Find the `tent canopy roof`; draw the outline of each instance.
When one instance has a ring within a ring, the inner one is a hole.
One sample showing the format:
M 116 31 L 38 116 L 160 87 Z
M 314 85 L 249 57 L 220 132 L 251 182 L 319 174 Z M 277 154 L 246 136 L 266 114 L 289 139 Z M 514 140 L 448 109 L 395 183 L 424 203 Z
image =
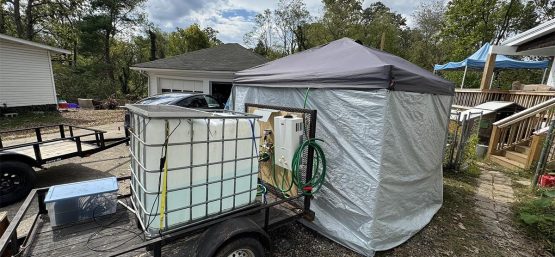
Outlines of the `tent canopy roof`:
M 344 38 L 264 64 L 245 70 L 237 72 L 234 81 L 234 85 L 264 87 L 313 88 L 377 89 L 386 89 L 435 94 L 454 95 L 454 84 L 443 79 L 399 57 L 371 48 L 366 47 L 348 38 Z
M 487 58 L 489 53 L 492 46 L 488 43 L 486 43 L 477 51 L 467 58 L 462 61 L 458 62 L 451 62 L 444 64 L 437 64 L 434 66 L 434 70 L 461 70 L 467 67 L 470 69 L 483 69 Z M 504 55 L 497 55 L 495 62 L 495 69 L 544 69 L 548 67 L 549 63 L 548 61 L 522 61 L 513 59 L 508 57 Z

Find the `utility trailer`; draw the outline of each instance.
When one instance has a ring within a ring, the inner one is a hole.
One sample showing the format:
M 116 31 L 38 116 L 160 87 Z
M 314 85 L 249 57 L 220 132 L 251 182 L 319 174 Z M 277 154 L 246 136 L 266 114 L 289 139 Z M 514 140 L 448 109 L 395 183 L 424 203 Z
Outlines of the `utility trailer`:
M 281 197 L 271 190 L 267 193 L 265 202 L 259 195 L 259 204 L 251 205 L 222 214 L 213 216 L 177 229 L 172 230 L 151 238 L 146 238 L 130 203 L 128 177 L 117 178 L 121 185 L 118 197 L 118 206 L 116 214 L 98 217 L 88 221 L 51 228 L 44 200 L 49 188 L 33 189 L 24 202 L 0 240 L 0 256 L 96 256 L 137 256 L 149 251 L 153 257 L 168 256 L 195 256 L 204 257 L 238 256 L 257 257 L 264 256 L 265 249 L 270 248 L 271 242 L 267 232 L 303 218 L 310 221 L 314 219 L 314 214 L 304 202 L 302 195 L 286 198 Z M 23 226 L 22 221 L 30 216 L 32 223 L 26 236 L 18 237 L 17 232 Z M 181 240 L 172 245 L 167 245 L 177 240 Z M 306 196 L 307 202 L 311 198 Z
M 24 129 L 5 131 L 0 132 L 0 206 L 4 206 L 23 199 L 35 185 L 36 178 L 36 174 L 33 167 L 40 168 L 45 164 L 74 157 L 85 157 L 116 146 L 125 143 L 129 141 L 128 137 L 123 137 L 106 139 L 105 136 L 106 131 L 70 125 L 59 124 L 56 125 L 36 127 Z M 24 142 L 7 145 L 2 140 L 2 135 L 10 133 L 24 132 L 27 131 L 34 131 L 35 137 L 32 142 Z M 48 133 L 43 133 L 46 131 L 51 132 L 54 128 L 54 134 Z
M 271 185 L 265 184 L 267 190 L 265 194 L 257 195 L 254 203 L 225 212 L 213 214 L 180 226 L 154 234 L 146 233 L 139 217 L 138 208 L 132 200 L 133 188 L 131 184 L 126 183 L 132 176 L 119 178 L 118 207 L 115 214 L 98 217 L 82 222 L 55 227 L 51 227 L 47 209 L 44 201 L 49 188 L 33 189 L 0 239 L 0 256 L 69 256 L 144 256 L 147 251 L 154 257 L 167 256 L 180 256 L 219 257 L 232 256 L 261 257 L 265 256 L 265 250 L 270 248 L 271 242 L 268 232 L 287 224 L 303 219 L 309 222 L 314 220 L 315 214 L 311 209 L 312 194 L 299 193 L 288 195 Z M 312 110 L 262 105 L 248 104 L 245 108 L 268 108 L 305 114 L 306 136 L 312 139 L 315 135 L 316 111 Z M 310 146 L 303 156 L 304 169 L 302 171 L 302 177 L 305 182 L 311 181 L 313 176 L 312 158 L 315 150 Z M 25 219 L 32 224 L 23 237 L 18 237 L 17 231 L 29 226 L 21 222 Z

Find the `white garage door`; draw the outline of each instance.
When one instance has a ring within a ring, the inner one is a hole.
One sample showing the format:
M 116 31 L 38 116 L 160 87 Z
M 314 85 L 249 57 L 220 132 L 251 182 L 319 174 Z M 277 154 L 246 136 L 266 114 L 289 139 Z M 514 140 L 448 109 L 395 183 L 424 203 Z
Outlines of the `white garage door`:
M 171 92 L 203 92 L 203 85 L 202 81 L 192 80 L 171 79 L 165 78 L 160 78 L 159 80 L 159 84 L 162 93 Z

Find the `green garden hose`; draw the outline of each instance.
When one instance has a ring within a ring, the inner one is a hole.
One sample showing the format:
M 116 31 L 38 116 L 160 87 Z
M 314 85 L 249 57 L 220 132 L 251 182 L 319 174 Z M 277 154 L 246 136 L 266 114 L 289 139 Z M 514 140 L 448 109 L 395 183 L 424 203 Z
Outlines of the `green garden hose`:
M 293 181 L 297 187 L 301 190 L 304 195 L 312 195 L 318 192 L 325 180 L 327 169 L 325 155 L 321 147 L 318 143 L 318 141 L 324 142 L 320 139 L 315 138 L 309 139 L 303 142 L 296 150 L 292 160 L 292 169 Z M 304 150 L 309 147 L 313 147 L 315 153 L 314 160 L 312 167 L 312 177 L 309 181 L 305 182 L 303 180 L 301 167 L 302 165 L 302 159 Z
M 296 150 L 292 160 L 291 181 L 287 180 L 288 169 L 283 169 L 281 176 L 281 181 L 279 184 L 276 176 L 275 163 L 275 155 L 272 153 L 272 169 L 274 185 L 286 198 L 290 195 L 286 194 L 291 191 L 293 185 L 296 185 L 299 190 L 301 190 L 303 195 L 312 195 L 318 192 L 325 180 L 327 170 L 327 166 L 324 152 L 318 142 L 324 142 L 323 140 L 315 138 L 309 138 L 305 126 L 303 126 L 304 134 L 307 139 Z M 315 153 L 314 160 L 312 164 L 312 178 L 304 183 L 302 175 L 302 164 L 303 152 L 310 147 L 314 148 Z M 303 108 L 306 108 L 308 96 L 310 88 L 307 88 L 304 97 L 304 101 Z

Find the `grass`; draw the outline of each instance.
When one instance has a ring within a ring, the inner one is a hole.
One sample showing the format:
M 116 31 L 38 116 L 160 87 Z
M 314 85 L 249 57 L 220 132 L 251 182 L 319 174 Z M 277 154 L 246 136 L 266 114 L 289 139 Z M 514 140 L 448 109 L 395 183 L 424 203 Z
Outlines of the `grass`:
M 517 183 L 513 183 L 515 194 L 517 200 L 513 206 L 513 210 L 515 214 L 515 220 L 531 238 L 542 243 L 548 251 L 555 254 L 555 189 L 540 189 L 535 192 L 531 190 L 531 186 L 527 186 Z M 533 171 L 521 170 L 509 172 L 513 180 L 529 180 L 533 175 Z

